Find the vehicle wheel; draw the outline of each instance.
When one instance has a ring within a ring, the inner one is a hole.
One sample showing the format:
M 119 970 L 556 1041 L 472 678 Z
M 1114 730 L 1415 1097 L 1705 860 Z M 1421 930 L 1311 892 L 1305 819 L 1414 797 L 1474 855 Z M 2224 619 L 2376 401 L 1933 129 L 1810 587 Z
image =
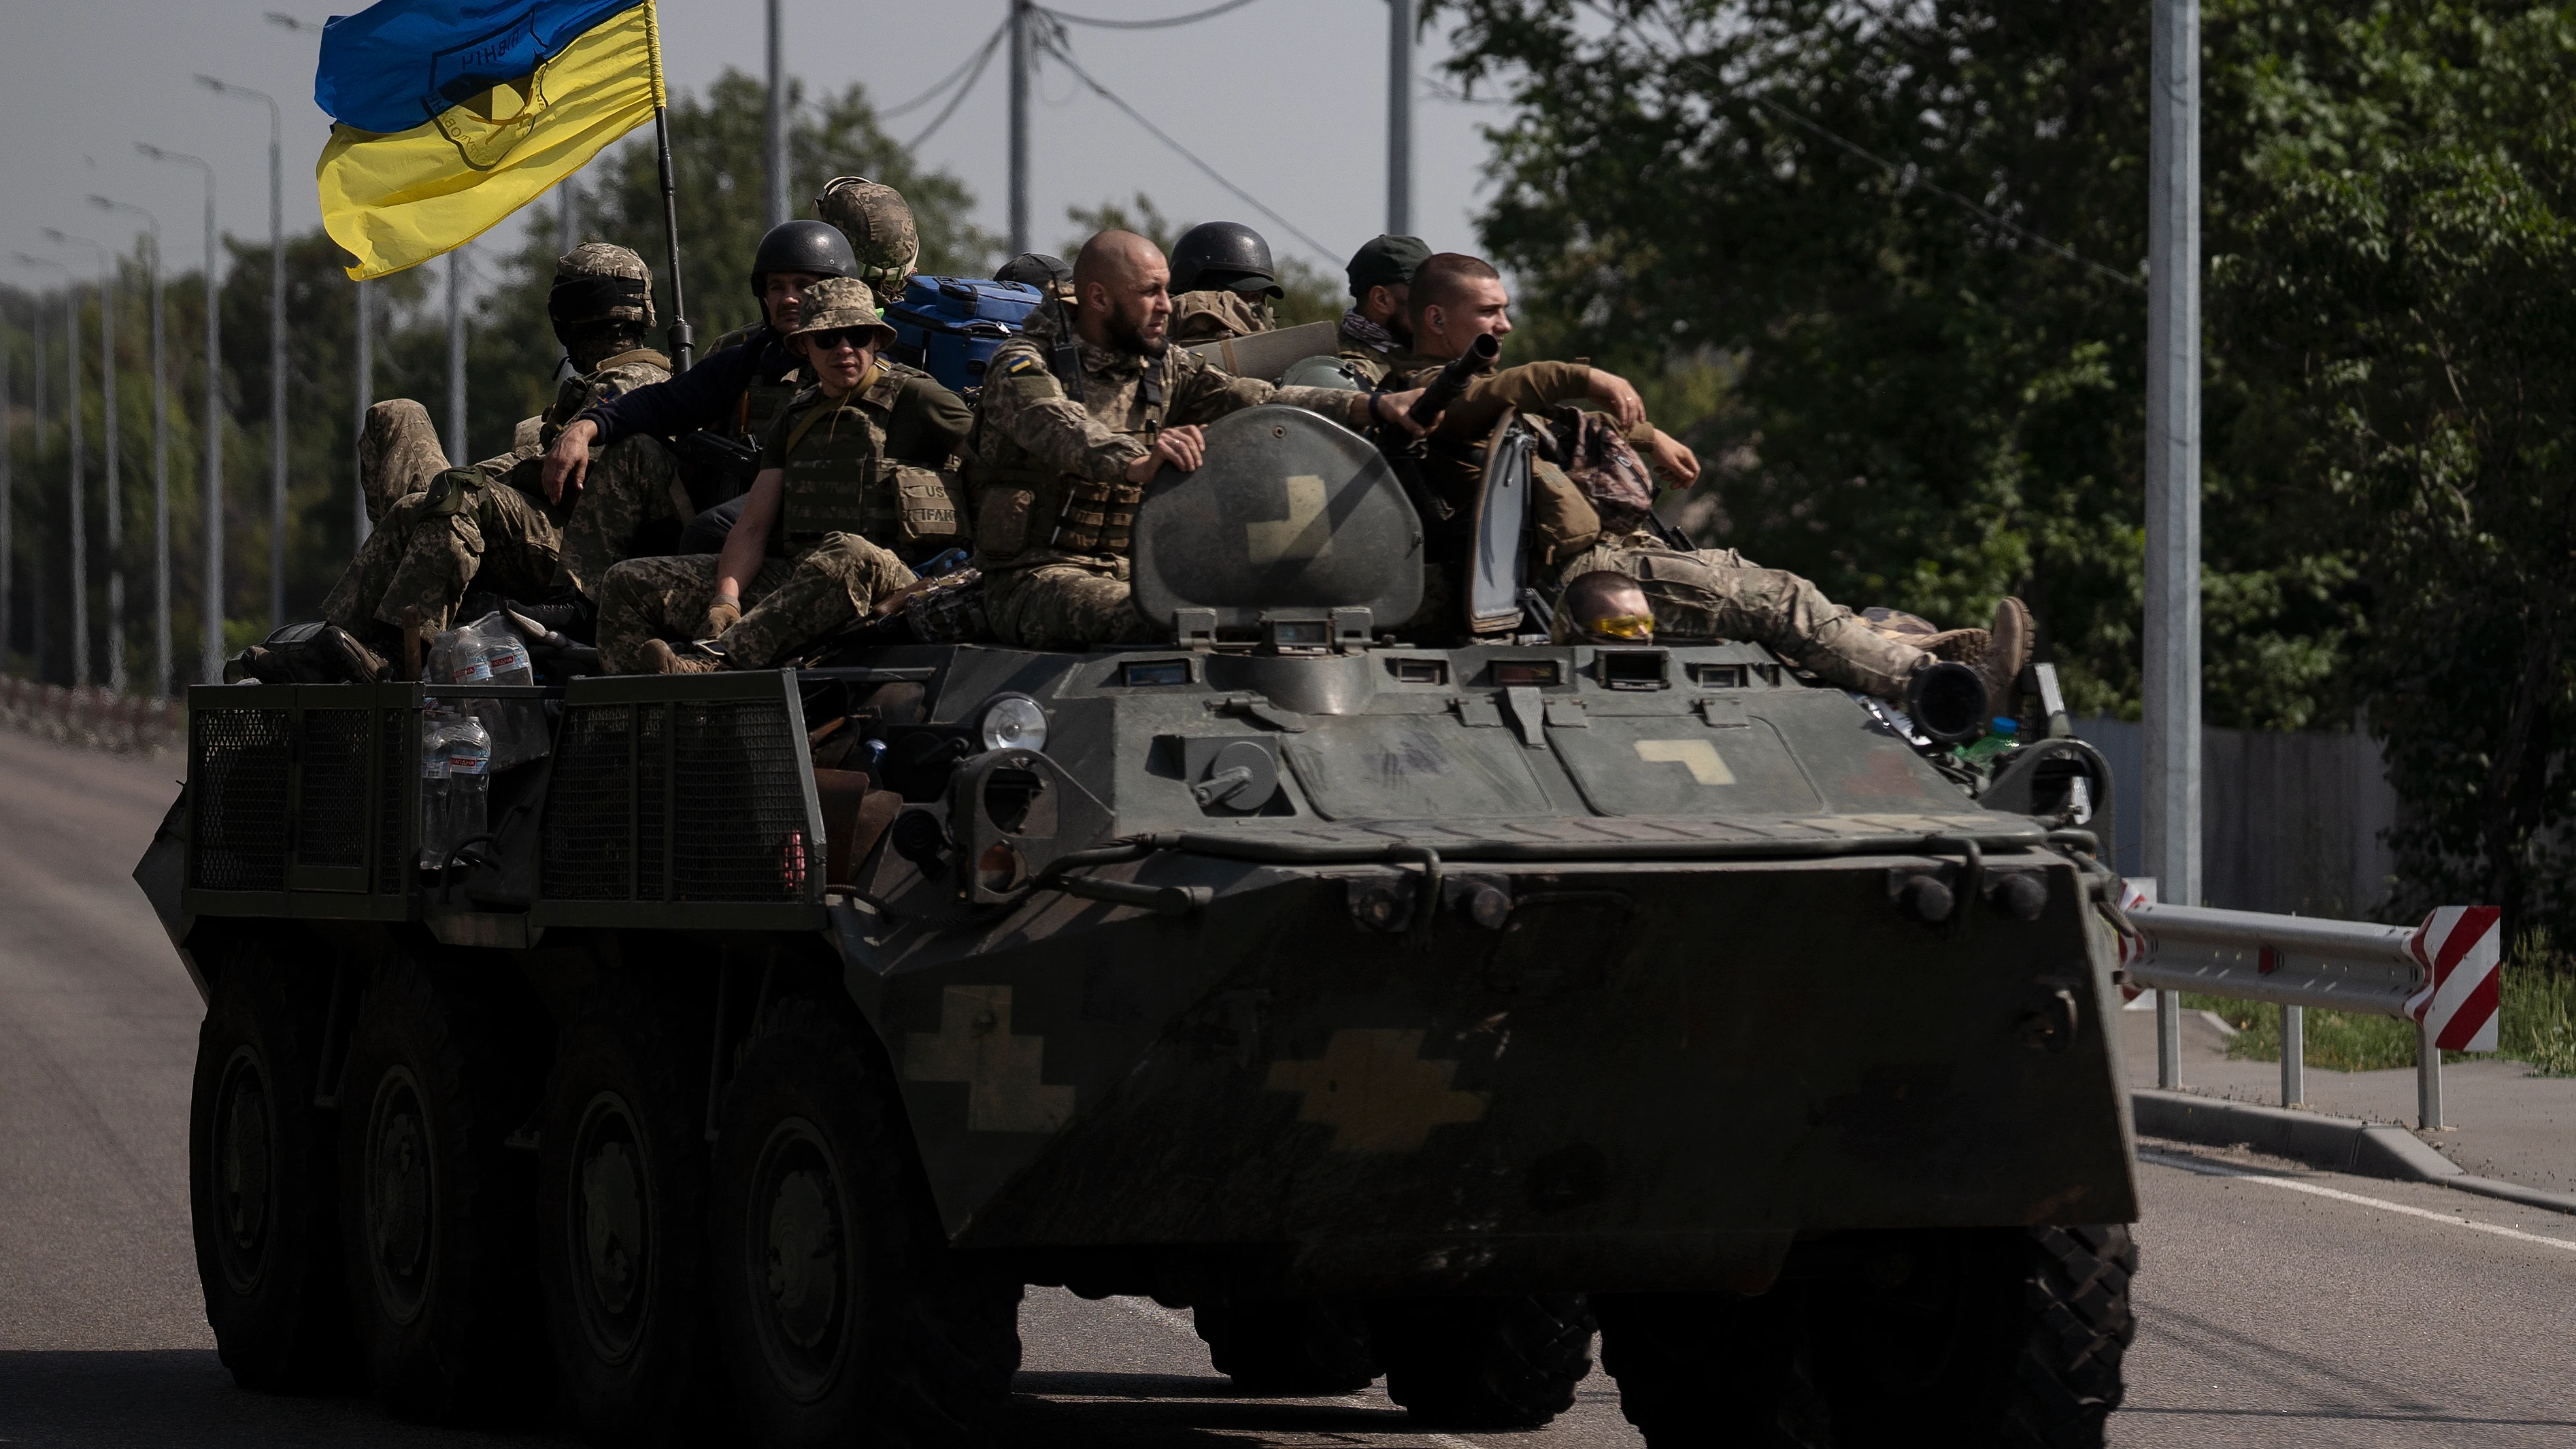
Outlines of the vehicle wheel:
M 875 1044 L 827 1004 L 785 998 L 765 1011 L 725 1098 L 714 1171 L 711 1272 L 719 1337 L 742 1422 L 765 1445 L 925 1449 L 973 1442 L 1006 1400 L 1020 1354 L 1016 1325 L 1019 1284 L 975 1275 L 950 1254 L 921 1178 L 898 1095 Z
M 1510 1297 L 1400 1300 L 1372 1306 L 1372 1334 L 1386 1371 L 1388 1396 L 1425 1424 L 1446 1427 L 1494 1429 L 1534 1428 L 1546 1424 L 1572 1404 L 1576 1385 L 1590 1373 L 1595 1322 L 1584 1297 L 1577 1295 L 1530 1295 Z
M 508 1059 L 494 1013 L 457 971 L 399 960 L 379 971 L 357 1013 L 340 1101 L 341 1221 L 350 1302 L 377 1396 L 398 1415 L 438 1422 L 519 1411 L 545 1387 L 547 1357 L 536 1293 L 532 1222 L 534 1161 L 508 1152 L 505 1141 L 531 1111 L 524 1064 Z
M 1219 1299 L 1193 1307 L 1194 1328 L 1209 1347 L 1213 1366 L 1246 1392 L 1271 1396 L 1340 1395 L 1370 1386 L 1379 1371 L 1364 1312 L 1356 1303 L 1308 1299 Z
M 1928 1422 L 1970 1427 L 1974 1441 L 2025 1449 L 2089 1449 L 2104 1442 L 2106 1420 L 2124 1396 L 2120 1361 L 2135 1330 L 2127 1295 L 2137 1253 L 2126 1226 L 2114 1226 L 1904 1235 L 1884 1279 L 1837 1294 L 1831 1314 L 1819 1311 L 1811 1321 L 1820 1384 L 1832 1406 L 1838 1440 L 1875 1444 Z
M 340 1269 L 331 1114 L 314 1105 L 328 999 L 327 974 L 292 977 L 263 951 L 245 947 L 221 967 L 201 1030 L 191 1098 L 189 1152 L 192 1227 L 200 1278 L 221 1361 L 242 1388 L 266 1391 L 323 1390 L 344 1384 L 353 1371 Z
M 1601 1295 L 1591 1300 L 1600 1323 L 1602 1364 L 1618 1385 L 1623 1414 L 1651 1449 L 1824 1449 L 1832 1442 L 1826 1406 L 1814 1383 L 1797 1305 L 1786 1289 L 1752 1298 L 1716 1293 Z
M 706 1281 L 705 1031 L 688 1029 L 681 1003 L 626 974 L 595 989 L 564 1035 L 557 1054 L 540 1141 L 539 1278 L 565 1396 L 589 1437 L 601 1444 L 663 1444 L 701 1437 L 721 1400 L 721 1369 L 713 1362 Z

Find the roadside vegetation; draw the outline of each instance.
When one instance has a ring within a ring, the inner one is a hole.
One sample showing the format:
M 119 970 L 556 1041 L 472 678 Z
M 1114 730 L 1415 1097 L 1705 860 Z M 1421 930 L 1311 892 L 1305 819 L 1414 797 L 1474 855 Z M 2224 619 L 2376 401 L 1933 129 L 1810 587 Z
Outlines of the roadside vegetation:
M 2576 957 L 2556 949 L 2545 934 L 2529 935 L 2503 968 L 2499 1051 L 2494 1054 L 2445 1052 L 2446 1063 L 2499 1058 L 2527 1063 L 2535 1076 L 2576 1076 Z M 2305 1060 L 2310 1067 L 2349 1072 L 2413 1067 L 2416 1063 L 2416 1029 L 2410 1021 L 2311 1009 L 2305 1016 Z M 2279 1009 L 2271 1006 L 2187 993 L 2186 1008 L 2212 1010 L 2237 1030 L 2228 1054 L 2239 1060 L 2279 1061 L 2281 1050 Z

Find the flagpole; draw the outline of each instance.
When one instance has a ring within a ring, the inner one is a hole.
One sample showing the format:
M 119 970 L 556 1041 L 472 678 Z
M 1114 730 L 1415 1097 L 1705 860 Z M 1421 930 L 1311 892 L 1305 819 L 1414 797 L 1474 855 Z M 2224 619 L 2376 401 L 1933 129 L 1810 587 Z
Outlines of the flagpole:
M 692 364 L 693 333 L 686 319 L 676 207 L 676 190 L 667 119 L 667 95 L 662 68 L 655 0 L 646 0 L 645 9 L 651 58 L 654 114 L 669 263 L 672 316 L 668 337 L 675 370 L 686 371 Z

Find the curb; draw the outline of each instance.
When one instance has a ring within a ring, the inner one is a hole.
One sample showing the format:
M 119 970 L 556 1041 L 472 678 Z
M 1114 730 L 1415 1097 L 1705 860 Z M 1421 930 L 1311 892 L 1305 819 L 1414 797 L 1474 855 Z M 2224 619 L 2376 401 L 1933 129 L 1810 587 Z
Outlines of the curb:
M 2576 1215 L 2576 1194 L 2557 1193 L 2470 1174 L 2404 1127 L 2177 1092 L 2137 1089 L 2130 1092 L 2137 1133 L 2219 1146 L 2243 1145 L 2271 1155 L 2294 1159 L 2327 1170 L 2394 1180 L 2436 1183 L 2462 1191 Z

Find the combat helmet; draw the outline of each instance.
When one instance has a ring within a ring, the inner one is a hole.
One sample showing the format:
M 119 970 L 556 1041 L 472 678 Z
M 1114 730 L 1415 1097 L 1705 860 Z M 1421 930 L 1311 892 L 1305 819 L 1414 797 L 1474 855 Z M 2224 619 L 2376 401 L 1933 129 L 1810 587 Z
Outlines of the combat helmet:
M 890 186 L 863 177 L 843 176 L 829 181 L 815 199 L 816 214 L 846 236 L 858 264 L 853 273 L 867 281 L 883 303 L 889 304 L 901 295 L 904 283 L 917 267 L 920 249 L 914 215 L 901 194 Z
M 1280 297 L 1285 293 L 1278 281 L 1271 250 L 1262 235 L 1238 222 L 1205 222 L 1191 228 L 1174 243 L 1170 256 L 1171 294 L 1218 289 Z
M 1046 294 L 1071 299 L 1072 268 L 1057 256 L 1025 251 L 1004 263 L 994 274 L 995 280 L 1022 284 L 1034 287 Z
M 772 272 L 800 272 L 822 277 L 847 277 L 858 273 L 858 264 L 848 241 L 838 229 L 821 221 L 798 219 L 784 222 L 770 229 L 761 239 L 750 270 L 750 285 L 756 299 L 764 296 L 766 275 Z
M 548 317 L 558 331 L 608 321 L 647 328 L 654 322 L 650 269 L 635 251 L 610 243 L 590 241 L 559 257 L 547 303 Z

